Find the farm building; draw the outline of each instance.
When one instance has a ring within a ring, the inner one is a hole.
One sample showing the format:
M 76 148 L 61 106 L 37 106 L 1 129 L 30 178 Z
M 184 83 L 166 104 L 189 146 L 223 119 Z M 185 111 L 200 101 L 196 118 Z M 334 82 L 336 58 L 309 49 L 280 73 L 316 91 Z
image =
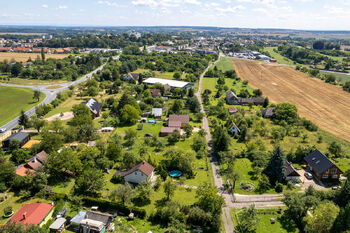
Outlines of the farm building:
M 92 117 L 95 118 L 100 116 L 101 115 L 102 107 L 96 100 L 91 98 L 86 104 L 86 105 L 90 110 L 92 114 Z
M 44 203 L 32 203 L 30 204 L 25 204 L 11 217 L 10 222 L 15 222 L 19 224 L 23 224 L 23 227 L 26 228 L 26 224 L 32 224 L 36 226 L 40 226 L 40 227 L 47 223 L 47 222 L 51 217 L 53 213 L 54 206 L 50 204 Z
M 156 78 L 149 78 L 145 80 L 142 82 L 149 85 L 153 85 L 157 83 L 164 85 L 167 85 L 171 87 L 172 88 L 176 88 L 187 89 L 194 88 L 194 84 L 192 83 L 180 81 L 164 79 Z
M 263 105 L 265 100 L 265 99 L 261 97 L 257 97 L 245 98 L 237 97 L 235 93 L 232 91 L 228 91 L 226 94 L 226 103 L 229 105 L 247 105 L 251 104 L 258 105 Z
M 30 140 L 30 135 L 28 133 L 22 132 L 20 130 L 20 132 L 13 134 L 5 139 L 2 143 L 3 144 L 3 148 L 8 148 L 10 145 L 11 140 L 16 140 L 20 142 L 20 147 L 21 147 L 25 144 Z
M 153 178 L 154 167 L 152 165 L 145 161 L 143 161 L 129 170 L 124 172 L 117 172 L 116 171 L 115 176 L 122 176 L 126 182 L 137 184 L 139 184 L 145 181 L 148 181 Z
M 343 172 L 331 161 L 322 153 L 317 149 L 316 149 L 304 158 L 306 162 L 308 167 L 315 175 L 319 180 L 326 180 L 331 179 L 336 180 L 334 179 L 339 179 L 341 174 L 343 174 Z
M 269 108 L 264 109 L 262 112 L 262 116 L 265 118 L 272 118 L 274 115 L 274 108 L 269 107 Z
M 181 128 L 179 127 L 162 127 L 161 130 L 160 135 L 163 137 L 169 136 L 171 134 L 176 130 L 178 130 L 180 133 Z

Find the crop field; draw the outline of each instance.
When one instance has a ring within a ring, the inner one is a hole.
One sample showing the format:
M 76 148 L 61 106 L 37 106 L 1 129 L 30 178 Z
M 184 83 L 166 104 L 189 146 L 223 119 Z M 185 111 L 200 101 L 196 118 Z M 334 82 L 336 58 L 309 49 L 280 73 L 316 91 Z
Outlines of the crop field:
M 26 111 L 39 103 L 32 99 L 33 95 L 33 91 L 30 89 L 24 88 L 20 88 L 8 87 L 0 86 L 0 105 L 3 109 L 0 113 L 0 126 L 6 123 L 11 120 L 18 115 L 19 115 L 22 109 Z M 44 99 L 44 94 L 41 94 L 40 102 Z
M 278 103 L 289 102 L 295 104 L 298 108 L 299 115 L 312 121 L 321 128 L 350 142 L 350 93 L 344 91 L 339 87 L 328 84 L 320 80 L 310 77 L 303 73 L 297 71 L 290 67 L 269 64 L 265 63 L 239 59 L 233 59 L 233 63 L 235 67 L 238 76 L 244 80 L 248 80 L 251 87 L 261 89 L 264 96 L 268 97 L 272 103 Z
M 8 60 L 9 62 L 13 59 L 17 62 L 26 62 L 30 57 L 33 61 L 34 60 L 38 57 L 37 56 L 41 57 L 41 54 L 39 53 L 20 53 L 4 52 L 0 52 L 0 61 Z M 62 59 L 69 56 L 69 54 L 45 54 L 45 57 L 48 58 Z

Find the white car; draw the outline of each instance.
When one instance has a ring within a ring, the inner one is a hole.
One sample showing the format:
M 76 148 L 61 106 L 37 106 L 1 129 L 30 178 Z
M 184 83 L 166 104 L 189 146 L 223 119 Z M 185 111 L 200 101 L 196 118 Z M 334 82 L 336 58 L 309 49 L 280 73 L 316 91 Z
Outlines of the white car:
M 308 179 L 312 179 L 313 177 L 311 173 L 307 172 L 305 172 L 305 177 Z
M 6 128 L 0 128 L 0 133 L 4 133 L 6 130 Z

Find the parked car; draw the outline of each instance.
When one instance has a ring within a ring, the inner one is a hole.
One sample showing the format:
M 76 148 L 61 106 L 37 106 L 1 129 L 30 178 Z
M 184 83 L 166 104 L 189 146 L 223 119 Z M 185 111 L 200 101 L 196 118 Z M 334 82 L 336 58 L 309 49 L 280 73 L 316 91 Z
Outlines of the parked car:
M 305 177 L 308 179 L 312 179 L 313 177 L 313 175 L 311 173 L 307 172 L 305 172 Z
M 0 128 L 0 133 L 4 133 L 6 130 L 6 128 Z

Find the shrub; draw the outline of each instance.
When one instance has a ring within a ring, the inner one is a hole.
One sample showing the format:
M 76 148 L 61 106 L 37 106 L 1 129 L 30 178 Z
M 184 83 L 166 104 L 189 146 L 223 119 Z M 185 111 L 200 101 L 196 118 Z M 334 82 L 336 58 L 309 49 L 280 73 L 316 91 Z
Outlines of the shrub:
M 275 191 L 279 193 L 283 192 L 283 185 L 281 183 L 277 183 L 275 187 Z

